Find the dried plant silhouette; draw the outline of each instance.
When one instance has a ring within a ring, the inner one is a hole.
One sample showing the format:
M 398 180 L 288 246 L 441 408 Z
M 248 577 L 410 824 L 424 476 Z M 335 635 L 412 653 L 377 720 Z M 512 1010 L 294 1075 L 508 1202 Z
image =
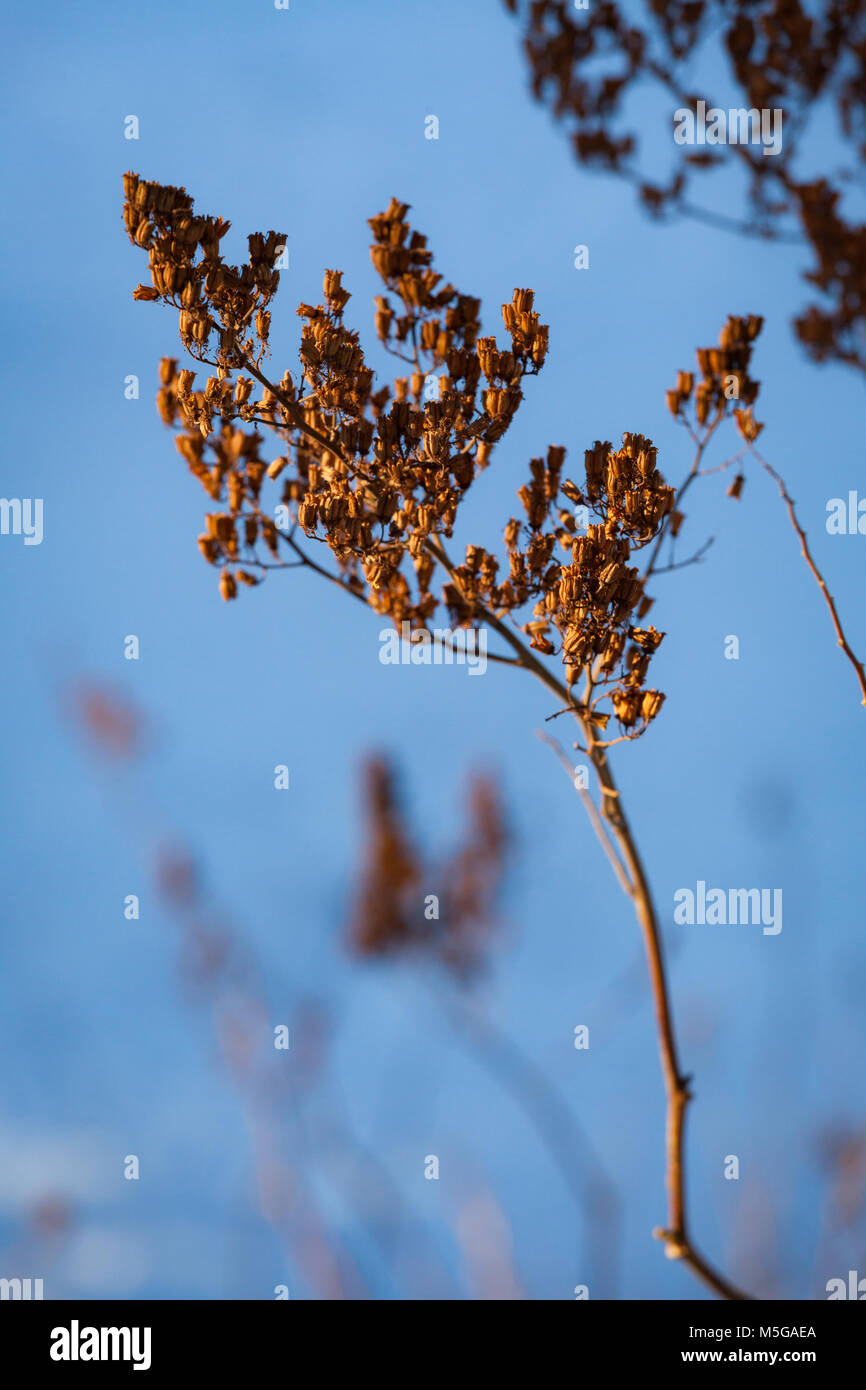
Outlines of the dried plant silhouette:
M 607 171 L 633 185 L 644 208 L 657 219 L 684 217 L 764 239 L 797 241 L 808 248 L 814 260 L 804 277 L 822 296 L 794 319 L 795 333 L 815 362 L 836 361 L 866 372 L 866 225 L 845 212 L 846 193 L 861 181 L 866 159 L 866 9 L 861 0 L 825 0 L 809 9 L 794 0 L 648 0 L 628 8 L 608 0 L 579 9 L 566 0 L 505 0 L 506 8 L 521 19 L 533 94 L 567 130 L 577 160 L 586 167 Z M 647 150 L 647 93 L 679 110 L 719 110 L 702 76 L 709 61 L 716 81 L 734 85 L 736 109 L 750 130 L 763 111 L 783 114 L 779 148 L 766 156 L 761 141 L 725 143 L 716 129 L 700 148 L 670 143 L 670 173 L 659 182 L 657 149 Z M 744 213 L 738 218 L 702 203 L 693 193 L 695 183 L 712 186 L 713 171 L 736 166 L 744 176 Z M 850 161 L 828 172 L 823 158 L 816 163 L 816 133 L 829 110 Z
M 476 775 L 469 785 L 464 808 L 465 822 L 457 849 L 437 861 L 419 848 L 398 793 L 396 771 L 386 757 L 372 757 L 365 763 L 363 820 L 365 841 L 355 902 L 347 933 L 351 950 L 363 959 L 405 959 L 433 966 L 432 993 L 445 1007 L 449 1022 L 472 1055 L 516 1101 L 539 1135 L 581 1213 L 586 1233 L 586 1262 L 595 1271 L 594 1283 L 607 1297 L 616 1284 L 621 1225 L 619 1197 L 589 1139 L 545 1071 L 483 1011 L 466 998 L 470 987 L 488 967 L 491 949 L 501 925 L 499 906 L 510 838 L 500 787 L 490 776 Z M 443 981 L 458 988 L 441 990 Z M 430 974 L 421 975 L 431 985 Z
M 306 1155 L 321 1179 L 329 1152 L 336 1154 L 339 1181 L 388 1263 L 417 1297 L 460 1297 L 442 1254 L 389 1169 L 348 1123 L 329 1064 L 335 1008 L 297 983 L 277 989 L 281 1013 L 292 1018 L 292 1066 L 288 1070 L 262 1041 L 270 1038 L 273 988 L 247 935 L 205 888 L 205 876 L 187 842 L 149 815 L 145 833 L 153 890 L 178 932 L 177 968 L 187 1004 L 209 1011 L 219 1058 L 241 1103 L 253 1150 L 257 1209 L 306 1280 L 323 1298 L 373 1297 L 363 1271 L 324 1211 L 303 1164 Z M 396 771 L 382 758 L 370 757 L 362 769 L 362 820 L 365 848 L 356 896 L 344 928 L 351 954 L 364 961 L 410 957 L 435 964 L 460 986 L 457 996 L 434 993 L 458 1039 L 512 1097 L 528 1117 L 582 1213 L 587 1235 L 586 1259 L 599 1285 L 613 1284 L 618 1251 L 619 1201 L 615 1190 L 557 1088 L 507 1034 L 465 1000 L 466 987 L 487 967 L 492 938 L 501 925 L 498 910 L 509 838 L 499 787 L 488 777 L 477 776 L 469 786 L 463 808 L 468 826 L 457 850 L 437 864 L 418 853 L 396 791 Z M 79 682 L 64 702 L 73 724 L 112 768 L 137 764 L 150 743 L 149 723 L 140 709 L 101 683 Z M 422 883 L 444 885 L 441 922 L 428 917 L 418 931 L 417 894 Z M 453 1235 L 461 1249 L 466 1241 L 458 1228 Z M 287 1134 L 281 1116 L 291 1117 Z
M 366 849 L 360 872 L 360 886 L 349 929 L 350 948 L 361 957 L 415 955 L 433 960 L 460 979 L 468 979 L 483 967 L 489 937 L 497 923 L 497 898 L 500 893 L 509 838 L 499 787 L 490 778 L 479 775 L 471 781 L 466 802 L 466 825 L 458 848 L 438 866 L 427 861 L 414 844 L 397 794 L 395 770 L 384 757 L 369 758 L 363 770 Z M 417 906 L 425 884 L 437 884 L 436 901 L 419 921 Z
M 181 342 L 191 357 L 211 369 L 203 388 L 194 390 L 195 372 L 166 357 L 161 364 L 160 412 L 166 424 L 180 427 L 176 446 L 214 505 L 198 543 L 229 601 L 273 570 L 307 566 L 395 625 L 407 626 L 417 647 L 453 646 L 483 626 L 502 640 L 492 659 L 534 675 L 578 726 L 576 746 L 594 768 L 597 794 L 578 788 L 643 933 L 655 1005 L 667 1107 L 668 1224 L 656 1231 L 669 1257 L 683 1261 L 714 1293 L 731 1299 L 746 1296 L 699 1252 L 687 1220 L 684 1133 L 691 1088 L 677 1046 L 659 924 L 645 868 L 610 764 L 609 749 L 642 736 L 663 707 L 664 694 L 649 683 L 649 668 L 665 633 L 642 624 L 654 602 L 647 585 L 677 560 L 660 563 L 682 523 L 681 501 L 702 468 L 707 443 L 724 424 L 733 423 L 748 455 L 761 427 L 752 414 L 759 388 L 749 371 L 762 320 L 755 316 L 729 317 L 717 347 L 698 351 L 699 377 L 681 372 L 668 403 L 693 438 L 694 462 L 677 490 L 661 476 L 655 445 L 640 433 L 625 433 L 620 447 L 597 440 L 584 452 L 584 475 L 578 483 L 564 473 L 566 449 L 556 444 L 530 462 L 528 479 L 518 494 L 524 517 L 504 516 L 504 557 L 473 543 L 459 562 L 448 554 L 461 500 L 491 458 L 524 400 L 524 382 L 543 368 L 549 342 L 530 289 L 517 289 L 501 311 L 510 346 L 481 335 L 480 302 L 441 280 L 424 237 L 406 222 L 407 205 L 396 201 L 372 220 L 372 261 L 387 291 L 376 302 L 378 340 L 411 369 L 377 392 L 358 334 L 342 321 L 349 295 L 338 271 L 325 271 L 323 305 L 301 304 L 300 373 L 272 380 L 264 369 L 282 238 L 277 232 L 249 236 L 249 261 L 243 268 L 225 263 L 219 249 L 229 223 L 196 214 L 186 191 L 126 175 L 124 219 L 132 243 L 148 252 L 152 283 L 135 290 L 137 299 L 161 301 L 178 309 Z M 269 463 L 261 456 L 266 430 L 278 438 L 280 454 Z M 312 558 L 324 546 L 333 559 Z M 266 487 L 280 485 L 266 505 Z M 441 613 L 450 626 L 432 626 Z
M 315 1084 L 323 1060 L 312 1047 L 288 1073 L 266 1041 L 270 1035 L 270 1009 L 265 975 L 248 943 L 208 894 L 192 851 L 178 837 L 148 823 L 145 831 L 154 894 L 178 929 L 177 968 L 187 1002 L 209 1011 L 217 1054 L 238 1096 L 253 1152 L 257 1209 L 310 1284 L 325 1298 L 365 1297 L 365 1280 L 352 1255 L 327 1227 L 314 1189 L 298 1163 L 285 1160 L 278 1141 L 279 1114 Z M 108 688 L 88 682 L 80 684 L 66 704 L 77 727 L 84 733 L 91 748 L 114 764 L 137 762 L 148 738 L 147 722 L 141 710 Z M 302 994 L 293 1000 L 293 1013 L 307 1009 L 311 1021 L 316 1001 Z M 310 1038 L 323 1031 L 310 1026 L 305 1033 Z
M 253 1154 L 255 1208 L 309 1287 L 324 1299 L 372 1298 L 368 1274 L 319 1195 L 322 1185 L 349 1202 L 382 1255 L 401 1277 L 416 1298 L 459 1296 L 441 1249 L 386 1163 L 355 1132 L 330 1061 L 334 1012 L 329 1003 L 297 981 L 274 981 L 245 930 L 206 887 L 205 876 L 184 836 L 167 832 L 163 812 L 142 812 L 142 785 L 137 780 L 133 821 L 145 848 L 154 894 L 177 931 L 177 970 L 187 1005 L 205 1012 L 218 1059 L 237 1096 Z M 64 702 L 73 725 L 86 735 L 87 745 L 116 769 L 140 763 L 151 734 L 143 710 L 101 683 L 79 682 Z M 275 1000 L 279 1019 L 292 1021 L 291 1068 L 271 1044 Z M 120 784 L 112 777 L 113 793 Z

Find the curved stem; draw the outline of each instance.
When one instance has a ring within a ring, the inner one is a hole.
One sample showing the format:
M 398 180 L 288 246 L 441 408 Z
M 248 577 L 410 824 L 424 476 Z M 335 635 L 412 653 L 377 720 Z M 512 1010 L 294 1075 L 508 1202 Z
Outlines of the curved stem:
M 691 1095 L 688 1078 L 680 1067 L 660 929 L 648 880 L 604 748 L 598 744 L 591 724 L 583 718 L 569 691 L 504 622 L 483 606 L 477 605 L 479 615 L 509 644 L 519 658 L 519 664 L 538 678 L 563 704 L 570 706 L 582 731 L 586 748 L 596 773 L 602 796 L 600 812 L 620 853 L 632 885 L 628 891 L 644 940 L 655 1007 L 660 1057 L 667 1102 L 666 1131 L 666 1178 L 668 1197 L 668 1226 L 653 1233 L 664 1242 L 667 1257 L 681 1260 L 710 1288 L 724 1299 L 741 1300 L 749 1297 L 717 1272 L 695 1248 L 688 1233 L 684 1159 L 685 1116 Z M 428 549 L 448 571 L 454 583 L 459 585 L 459 578 L 440 543 L 428 539 Z
M 787 509 L 790 521 L 800 543 L 802 555 L 821 591 L 830 614 L 838 644 L 855 670 L 862 698 L 861 704 L 866 706 L 866 670 L 851 648 L 845 635 L 834 599 L 821 572 L 816 563 L 809 548 L 806 534 L 798 519 L 794 503 L 781 476 L 752 445 L 750 451 L 765 471 L 776 483 Z

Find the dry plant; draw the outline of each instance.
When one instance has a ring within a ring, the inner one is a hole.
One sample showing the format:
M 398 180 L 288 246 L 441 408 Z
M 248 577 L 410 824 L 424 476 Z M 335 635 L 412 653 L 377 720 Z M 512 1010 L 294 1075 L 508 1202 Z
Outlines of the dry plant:
M 384 756 L 369 757 L 363 768 L 363 822 L 366 841 L 357 897 L 349 926 L 349 945 L 361 957 L 414 955 L 433 960 L 464 982 L 482 968 L 489 937 L 497 924 L 496 900 L 501 888 L 509 837 L 499 786 L 490 777 L 478 775 L 472 779 L 466 800 L 466 824 L 457 849 L 437 865 L 423 857 L 413 842 L 397 792 L 395 771 Z M 419 922 L 417 904 L 424 884 L 437 884 L 441 905 Z
M 330 1229 L 298 1154 L 290 1164 L 282 1155 L 279 1116 L 292 1114 L 291 1149 L 312 1149 L 309 1158 L 320 1177 L 329 1153 L 337 1154 L 341 1188 L 387 1259 L 421 1297 L 458 1296 L 448 1284 L 441 1253 L 383 1160 L 353 1132 L 332 1076 L 323 1084 L 331 1040 L 333 1009 L 297 983 L 291 988 L 292 1066 L 288 1069 L 264 1054 L 262 1039 L 270 1036 L 271 1005 L 263 971 L 243 933 L 211 898 L 191 848 L 177 835 L 156 834 L 151 825 L 143 838 L 156 845 L 151 876 L 156 896 L 179 929 L 177 968 L 187 1002 L 210 1010 L 221 1059 L 242 1104 L 254 1152 L 257 1208 L 311 1286 L 327 1299 L 370 1296 L 358 1265 Z M 411 957 L 436 964 L 463 989 L 486 967 L 490 938 L 500 925 L 495 903 L 501 890 L 509 838 L 498 785 L 484 775 L 472 779 L 465 803 L 467 826 L 457 850 L 438 865 L 422 857 L 413 844 L 392 768 L 380 757 L 364 764 L 362 782 L 365 849 L 358 892 L 345 928 L 351 953 L 366 961 Z M 456 1032 L 528 1115 L 583 1213 L 588 1234 L 590 1268 L 613 1272 L 618 1247 L 619 1211 L 617 1195 L 566 1103 L 542 1070 L 503 1031 L 460 998 L 444 998 L 434 990 Z M 137 763 L 148 744 L 148 725 L 141 711 L 104 685 L 82 681 L 65 701 L 70 717 L 92 746 L 113 765 Z M 417 893 L 424 882 L 444 884 L 442 921 L 426 920 L 418 931 Z M 454 1235 L 461 1250 L 466 1244 L 459 1220 Z M 485 1187 L 484 1203 L 495 1200 Z
M 139 835 L 148 848 L 154 893 L 177 929 L 177 971 L 188 1004 L 209 1011 L 213 1044 L 239 1101 L 253 1153 L 256 1209 L 311 1288 L 327 1299 L 372 1298 L 367 1277 L 349 1243 L 327 1215 L 315 1189 L 326 1179 L 328 1156 L 338 1153 L 337 1177 L 328 1184 L 364 1219 L 365 1228 L 390 1264 L 398 1266 L 418 1297 L 439 1297 L 452 1286 L 441 1252 L 382 1159 L 362 1142 L 352 1128 L 336 1082 L 329 1072 L 332 1012 L 327 1003 L 299 982 L 276 985 L 246 935 L 208 891 L 192 850 L 178 834 L 167 834 L 153 813 L 141 820 L 141 786 L 135 799 Z M 101 684 L 81 682 L 66 700 L 69 715 L 91 746 L 113 766 L 136 763 L 148 742 L 148 724 L 141 710 Z M 279 1019 L 292 1019 L 291 1066 L 285 1053 L 274 1051 L 272 1026 L 275 998 L 279 999 Z M 316 1105 L 328 1113 L 327 1127 L 316 1120 Z
M 253 1148 L 258 1210 L 308 1281 L 324 1298 L 371 1297 L 360 1270 L 345 1244 L 331 1231 L 303 1166 L 303 1151 L 321 1178 L 329 1154 L 338 1157 L 339 1186 L 384 1256 L 418 1297 L 459 1297 L 438 1248 L 384 1160 L 353 1131 L 333 1076 L 323 1083 L 331 1042 L 332 1008 L 297 984 L 292 987 L 292 1067 L 269 1065 L 260 1041 L 270 1036 L 271 1009 L 263 971 L 243 933 L 211 899 L 193 852 L 177 835 L 157 835 L 151 827 L 144 839 L 153 843 L 153 889 L 178 929 L 178 974 L 188 1003 L 210 1009 L 218 1051 L 242 1105 Z M 463 988 L 486 966 L 509 840 L 498 786 L 488 777 L 475 777 L 466 798 L 467 829 L 457 850 L 439 865 L 424 860 L 412 843 L 391 767 L 372 757 L 363 767 L 363 827 L 366 844 L 359 890 L 345 930 L 352 953 L 365 960 L 412 957 L 437 964 Z M 585 1216 L 591 1269 L 613 1268 L 616 1259 L 620 1201 L 557 1088 L 497 1025 L 453 997 L 444 1003 L 450 1024 L 526 1112 Z M 145 716 L 117 692 L 89 681 L 79 683 L 65 702 L 72 721 L 110 765 L 136 762 L 150 743 Z M 442 923 L 426 922 L 427 931 L 417 931 L 417 889 L 435 880 L 446 884 Z M 290 1163 L 283 1156 L 278 1116 L 292 1115 L 290 1142 L 297 1155 Z M 471 1242 L 458 1219 L 453 1234 L 468 1260 Z M 483 1187 L 482 1201 L 493 1205 L 492 1192 Z
M 510 837 L 499 785 L 493 778 L 477 773 L 470 781 L 464 807 L 465 823 L 456 849 L 439 860 L 421 850 L 398 792 L 396 772 L 385 756 L 368 758 L 363 777 L 365 843 L 348 935 L 351 950 L 365 960 L 394 959 L 436 967 L 420 976 L 444 1009 L 458 1039 L 514 1100 L 532 1124 L 583 1217 L 586 1236 L 586 1262 L 596 1273 L 596 1285 L 605 1289 L 615 1287 L 622 1217 L 618 1195 L 590 1141 L 546 1071 L 468 997 L 469 989 L 488 968 L 490 949 L 501 928 L 499 907 Z M 434 908 L 425 890 L 436 887 Z M 421 900 L 431 908 L 419 916 Z
M 649 0 L 631 7 L 604 0 L 579 10 L 567 0 L 505 0 L 506 8 L 521 19 L 533 94 L 567 130 L 578 161 L 586 167 L 607 171 L 632 184 L 644 208 L 657 219 L 687 218 L 766 240 L 788 240 L 808 246 L 814 260 L 804 278 L 823 296 L 794 319 L 795 332 L 814 361 L 838 361 L 866 372 L 866 226 L 844 212 L 845 191 L 862 176 L 866 155 L 866 9 L 861 0 L 822 0 L 808 8 L 796 0 Z M 706 52 L 723 65 L 743 110 L 783 112 L 781 148 L 766 157 L 760 144 L 711 142 L 687 151 L 671 143 L 672 159 L 668 180 L 660 182 L 645 151 L 647 91 L 656 92 L 675 109 L 717 109 L 706 89 L 695 90 Z M 744 212 L 738 219 L 708 206 L 692 193 L 695 183 L 711 184 L 714 170 L 735 164 L 745 177 Z M 814 171 L 814 133 L 829 110 L 850 163 Z
M 447 553 L 462 499 L 503 438 L 524 398 L 523 382 L 543 369 L 549 342 L 529 289 L 519 288 L 501 310 L 509 346 L 481 334 L 479 299 L 461 293 L 435 271 L 425 237 L 409 227 L 403 202 L 372 218 L 372 260 L 387 292 L 375 302 L 377 339 L 410 370 L 376 392 L 359 335 L 342 321 L 349 295 L 337 270 L 325 271 L 323 305 L 301 304 L 300 373 L 275 380 L 264 372 L 282 238 L 277 232 L 250 235 L 248 264 L 235 268 L 219 252 L 228 222 L 196 214 L 186 190 L 125 176 L 124 222 L 131 241 L 148 253 L 152 284 L 139 286 L 134 296 L 178 309 L 181 343 L 192 358 L 210 369 L 205 384 L 195 389 L 195 371 L 163 358 L 158 406 L 166 425 L 180 425 L 176 446 L 214 505 L 198 543 L 228 600 L 275 569 L 310 567 L 376 613 L 408 627 L 418 644 L 453 644 L 456 629 L 491 629 L 503 644 L 490 658 L 535 676 L 578 726 L 577 747 L 595 769 L 598 796 L 578 788 L 643 932 L 655 1005 L 667 1107 L 668 1224 L 657 1232 L 669 1257 L 681 1260 L 717 1294 L 731 1299 L 745 1296 L 698 1251 L 687 1222 L 683 1131 L 691 1091 L 677 1046 L 659 924 L 645 868 L 611 767 L 610 748 L 643 735 L 662 707 L 665 695 L 648 682 L 650 663 L 665 634 L 643 622 L 653 602 L 646 585 L 660 570 L 661 547 L 681 525 L 680 501 L 702 469 L 707 442 L 724 423 L 733 420 L 748 452 L 760 428 L 752 413 L 759 385 L 750 375 L 751 355 L 763 321 L 754 316 L 728 318 L 717 347 L 698 351 L 699 377 L 681 372 L 668 405 L 683 418 L 695 441 L 692 467 L 677 491 L 660 474 L 655 445 L 640 433 L 625 433 L 620 447 L 597 440 L 585 452 L 584 477 L 577 483 L 564 474 L 566 449 L 555 444 L 530 462 L 528 479 L 518 494 L 524 517 L 509 517 L 504 526 L 505 568 L 491 549 L 470 543 L 459 563 Z M 268 462 L 261 454 L 267 430 L 279 440 L 279 455 Z M 266 508 L 262 493 L 274 481 L 280 488 Z M 318 546 L 329 550 L 333 563 L 312 558 Z M 452 627 L 431 626 L 443 608 Z

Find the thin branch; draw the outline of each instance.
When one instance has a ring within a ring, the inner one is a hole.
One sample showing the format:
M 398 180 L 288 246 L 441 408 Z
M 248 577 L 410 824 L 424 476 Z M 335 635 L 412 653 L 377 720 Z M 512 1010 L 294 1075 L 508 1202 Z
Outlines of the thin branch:
M 352 469 L 352 464 L 345 456 L 338 441 L 333 437 L 322 433 L 305 420 L 301 407 L 290 399 L 279 386 L 269 381 L 259 370 L 249 356 L 240 352 L 241 364 L 265 389 L 270 391 L 279 402 L 297 428 L 328 450 L 333 455 Z M 362 471 L 359 476 L 364 477 Z
M 714 542 L 715 538 L 711 536 L 704 543 L 692 556 L 685 560 L 678 562 L 673 562 L 669 565 L 658 567 L 654 570 L 655 576 L 676 571 L 696 563 L 702 563 L 704 556 Z
M 618 855 L 606 831 L 598 810 L 587 789 L 580 785 L 575 778 L 574 769 L 565 751 L 559 743 L 541 730 L 536 730 L 537 737 L 554 751 L 567 774 L 573 786 L 580 796 L 597 835 L 612 865 L 623 890 L 628 897 L 633 897 L 634 887 L 629 879 L 624 866 Z
M 787 509 L 792 526 L 800 542 L 802 554 L 822 593 L 830 613 L 837 639 L 837 644 L 844 652 L 856 673 L 862 696 L 861 704 L 866 706 L 866 672 L 863 665 L 856 657 L 845 636 L 834 600 L 822 575 L 809 550 L 806 534 L 797 517 L 794 503 L 781 476 L 752 445 L 751 452 L 761 466 L 776 483 Z
M 584 705 L 569 704 L 557 710 L 545 717 L 545 723 L 550 722 L 567 714 L 572 715 L 577 711 L 582 713 L 586 710 Z M 589 752 L 581 747 L 579 751 L 587 753 Z
M 519 660 L 497 653 L 484 653 L 486 659 L 501 664 L 512 666 L 520 666 Z M 435 628 L 430 634 L 436 644 L 441 646 L 448 650 L 460 653 L 464 650 L 459 647 L 455 647 L 452 642 L 438 635 Z
M 301 564 L 313 570 L 347 593 L 356 598 L 367 606 L 367 601 L 363 593 L 353 588 L 339 576 L 329 571 L 310 558 L 301 548 L 294 539 L 292 535 L 277 531 L 283 539 L 298 556 Z
M 671 510 L 662 526 L 651 552 L 649 562 L 642 578 L 643 585 L 656 571 L 656 562 L 665 539 L 670 532 L 669 518 L 675 512 L 692 483 L 700 474 L 700 466 L 707 447 L 724 417 L 724 408 L 720 407 L 714 420 L 700 437 L 696 435 L 689 422 L 684 421 L 696 448 L 691 469 L 679 488 L 675 495 Z
M 725 471 L 741 461 L 748 451 L 748 446 L 720 464 L 707 468 L 698 470 L 698 476 L 707 476 Z
M 794 245 L 802 245 L 804 240 L 801 233 L 761 225 L 755 222 L 741 219 L 697 205 L 678 195 L 671 203 L 670 211 L 686 218 L 728 233 Z M 616 172 L 639 191 L 647 184 L 647 177 L 633 166 L 620 165 Z M 662 221 L 668 214 L 666 210 L 656 213 L 651 211 L 650 215 Z

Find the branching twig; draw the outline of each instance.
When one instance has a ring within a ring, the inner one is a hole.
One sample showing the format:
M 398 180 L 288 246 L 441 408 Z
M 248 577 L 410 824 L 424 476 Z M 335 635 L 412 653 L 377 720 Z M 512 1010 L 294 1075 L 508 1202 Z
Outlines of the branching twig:
M 703 457 L 712 437 L 724 418 L 724 410 L 720 408 L 713 422 L 707 427 L 702 436 L 696 435 L 687 421 L 684 421 L 696 447 L 691 469 L 675 495 L 670 515 L 673 516 L 686 493 L 696 477 L 700 476 Z M 663 572 L 655 568 L 660 551 L 666 537 L 670 532 L 670 516 L 662 526 L 651 552 L 649 561 L 643 577 L 644 586 L 653 574 Z
M 696 563 L 701 563 L 705 554 L 714 542 L 714 537 L 709 537 L 697 551 L 692 556 L 685 560 L 678 562 L 673 562 L 668 565 L 656 568 L 653 573 L 657 576 L 664 573 L 669 573 L 689 566 Z
M 574 770 L 564 749 L 551 737 L 539 730 L 536 735 L 555 752 L 575 789 L 581 798 L 597 835 L 612 865 L 622 888 L 628 897 L 633 897 L 634 888 L 618 855 L 607 833 L 597 808 L 588 791 L 575 779 Z
M 792 526 L 800 542 L 802 554 L 822 593 L 830 613 L 837 639 L 837 644 L 843 651 L 855 670 L 862 695 L 861 704 L 866 705 L 866 672 L 863 665 L 856 657 L 845 636 L 834 600 L 822 575 L 809 550 L 806 534 L 797 517 L 794 503 L 781 476 L 752 445 L 751 452 L 757 461 L 775 482 L 785 503 Z

